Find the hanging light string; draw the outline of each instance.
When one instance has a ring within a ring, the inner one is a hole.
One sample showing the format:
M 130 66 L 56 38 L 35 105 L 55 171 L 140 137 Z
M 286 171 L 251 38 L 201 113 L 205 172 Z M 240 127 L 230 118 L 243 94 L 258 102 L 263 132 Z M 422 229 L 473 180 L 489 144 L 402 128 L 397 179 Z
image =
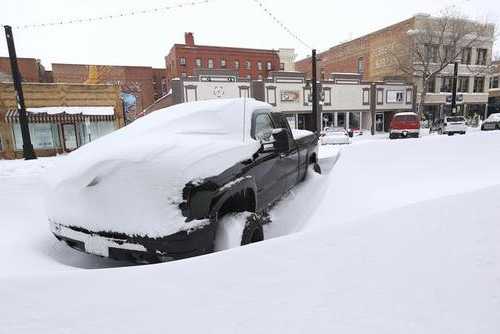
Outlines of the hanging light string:
M 32 24 L 21 25 L 13 26 L 13 29 L 21 30 L 24 29 L 40 28 L 63 25 L 82 24 L 104 21 L 139 15 L 152 14 L 186 7 L 190 7 L 209 3 L 216 0 L 199 0 L 197 1 L 192 1 L 169 5 L 165 6 L 139 10 L 130 11 L 116 14 L 99 16 L 95 17 L 83 18 L 67 20 L 55 21 L 46 23 Z
M 313 47 L 307 43 L 296 34 L 292 31 L 280 20 L 266 7 L 264 5 L 260 0 L 253 0 L 268 16 L 286 32 L 296 40 L 304 46 L 309 49 L 313 49 Z

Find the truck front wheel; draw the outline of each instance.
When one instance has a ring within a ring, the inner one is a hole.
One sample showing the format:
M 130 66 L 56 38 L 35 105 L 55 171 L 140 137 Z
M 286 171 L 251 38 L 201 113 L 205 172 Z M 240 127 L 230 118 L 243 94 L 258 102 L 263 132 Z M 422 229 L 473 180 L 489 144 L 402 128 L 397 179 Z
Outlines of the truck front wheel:
M 215 240 L 215 251 L 220 251 L 264 240 L 264 234 L 262 226 L 268 219 L 264 215 L 246 212 L 242 212 L 240 213 L 229 213 L 218 220 L 217 230 Z

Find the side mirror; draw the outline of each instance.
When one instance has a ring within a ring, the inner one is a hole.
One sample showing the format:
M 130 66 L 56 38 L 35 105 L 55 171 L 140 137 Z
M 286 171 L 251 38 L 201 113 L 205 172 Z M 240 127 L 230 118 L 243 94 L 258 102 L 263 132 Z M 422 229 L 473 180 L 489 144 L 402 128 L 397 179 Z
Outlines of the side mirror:
M 290 148 L 289 147 L 289 139 L 288 132 L 284 129 L 274 129 L 272 134 L 275 140 L 274 145 L 275 150 L 280 153 L 284 152 L 288 152 Z

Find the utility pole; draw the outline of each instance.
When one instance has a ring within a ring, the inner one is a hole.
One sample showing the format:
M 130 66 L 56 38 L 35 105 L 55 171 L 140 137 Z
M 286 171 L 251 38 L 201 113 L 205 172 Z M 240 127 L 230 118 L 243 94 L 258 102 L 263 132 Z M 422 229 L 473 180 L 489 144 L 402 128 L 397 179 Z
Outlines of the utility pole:
M 314 128 L 318 136 L 321 131 L 321 118 L 319 114 L 318 94 L 317 79 L 317 62 L 316 49 L 313 49 L 312 52 L 312 111 L 314 122 Z
M 23 145 L 23 155 L 26 160 L 37 159 L 31 141 L 27 116 L 22 87 L 22 79 L 18 67 L 14 41 L 11 26 L 4 26 L 8 49 L 13 80 L 16 97 L 16 105 L 19 116 Z
M 455 62 L 454 65 L 454 72 L 452 88 L 452 92 L 451 111 L 454 116 L 457 112 L 456 102 L 457 94 L 457 90 L 458 70 L 458 62 Z

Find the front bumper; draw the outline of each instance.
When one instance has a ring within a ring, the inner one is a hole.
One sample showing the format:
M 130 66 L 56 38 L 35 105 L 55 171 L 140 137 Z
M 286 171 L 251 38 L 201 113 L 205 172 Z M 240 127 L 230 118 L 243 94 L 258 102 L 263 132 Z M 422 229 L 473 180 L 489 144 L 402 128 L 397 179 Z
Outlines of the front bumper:
M 133 262 L 146 263 L 153 263 L 181 259 L 209 253 L 213 251 L 213 245 L 215 237 L 216 223 L 209 224 L 193 231 L 181 231 L 168 236 L 156 238 L 152 238 L 144 236 L 130 236 L 125 234 L 110 232 L 93 232 L 79 227 L 67 226 L 54 222 L 50 222 L 51 230 L 55 237 L 64 242 L 69 246 L 79 251 L 104 257 Z
M 483 131 L 486 130 L 493 130 L 500 129 L 500 123 L 492 122 L 484 122 L 481 127 Z

